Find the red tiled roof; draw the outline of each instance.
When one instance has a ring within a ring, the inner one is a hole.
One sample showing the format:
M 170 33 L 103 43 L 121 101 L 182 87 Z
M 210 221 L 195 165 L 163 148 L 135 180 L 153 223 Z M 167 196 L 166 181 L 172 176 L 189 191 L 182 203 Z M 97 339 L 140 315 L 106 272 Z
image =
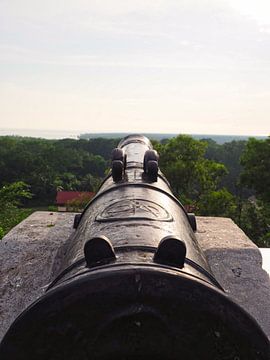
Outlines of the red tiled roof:
M 76 199 L 77 199 L 83 196 L 84 198 L 87 196 L 89 197 L 89 201 L 94 195 L 94 192 L 89 192 L 71 191 L 58 191 L 57 194 L 56 198 L 56 202 L 58 205 L 65 204 L 69 201 Z

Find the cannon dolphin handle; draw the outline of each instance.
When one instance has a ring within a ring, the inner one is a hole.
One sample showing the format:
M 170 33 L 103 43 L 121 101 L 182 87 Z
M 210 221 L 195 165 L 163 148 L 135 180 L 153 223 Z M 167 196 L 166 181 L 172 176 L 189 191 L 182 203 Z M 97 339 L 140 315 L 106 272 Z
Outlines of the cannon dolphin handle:
M 98 192 L 74 223 L 76 231 L 66 244 L 66 254 L 61 271 L 49 287 L 46 293 L 19 316 L 11 326 L 0 345 L 0 360 L 79 360 L 131 359 L 240 360 L 270 360 L 268 339 L 254 319 L 228 297 L 214 277 L 198 244 L 195 236 L 196 222 L 194 215 L 188 214 L 173 194 L 168 182 L 158 167 L 159 158 L 148 139 L 140 135 L 132 135 L 123 139 L 112 153 L 112 171 L 103 182 Z

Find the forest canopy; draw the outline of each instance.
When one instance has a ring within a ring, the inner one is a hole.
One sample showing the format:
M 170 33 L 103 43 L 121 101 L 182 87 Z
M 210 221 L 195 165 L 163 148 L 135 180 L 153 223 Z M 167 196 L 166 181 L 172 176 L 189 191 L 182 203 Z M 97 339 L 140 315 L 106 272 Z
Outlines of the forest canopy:
M 194 210 L 197 215 L 230 217 L 260 246 L 270 246 L 270 144 L 270 138 L 260 140 L 252 138 L 247 141 L 241 140 L 218 144 L 212 139 L 196 140 L 190 136 L 183 135 L 172 138 L 152 142 L 160 155 L 160 166 L 162 171 L 168 179 L 175 194 L 183 204 Z M 28 215 L 32 209 L 54 205 L 57 190 L 90 191 L 94 192 L 98 189 L 101 179 L 109 172 L 111 151 L 118 144 L 119 139 L 102 138 L 49 140 L 32 138 L 6 136 L 0 138 L 0 194 L 6 196 L 5 205 L 1 206 L 0 223 L 0 238 L 15 224 L 8 221 L 12 211 L 17 214 L 17 223 L 24 216 Z M 18 199 L 14 202 L 16 191 Z M 3 210 L 9 209 L 8 213 Z

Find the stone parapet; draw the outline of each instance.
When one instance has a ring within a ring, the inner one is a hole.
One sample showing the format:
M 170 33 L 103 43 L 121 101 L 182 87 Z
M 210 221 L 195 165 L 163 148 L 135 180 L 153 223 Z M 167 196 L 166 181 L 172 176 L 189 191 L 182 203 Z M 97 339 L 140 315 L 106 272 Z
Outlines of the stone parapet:
M 197 238 L 205 254 L 212 271 L 215 277 L 219 282 L 230 297 L 255 318 L 268 336 L 270 339 L 270 280 L 269 275 L 266 271 L 262 269 L 262 255 L 258 248 L 232 220 L 228 218 L 208 217 L 197 217 L 198 229 L 197 234 Z

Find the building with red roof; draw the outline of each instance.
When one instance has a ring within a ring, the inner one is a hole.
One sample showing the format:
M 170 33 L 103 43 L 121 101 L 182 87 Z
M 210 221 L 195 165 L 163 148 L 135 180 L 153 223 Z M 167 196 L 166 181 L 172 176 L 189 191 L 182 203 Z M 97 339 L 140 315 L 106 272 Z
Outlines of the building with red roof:
M 74 208 L 78 206 L 76 205 L 82 203 L 82 208 L 84 207 L 83 204 L 89 201 L 96 194 L 93 192 L 73 191 L 58 191 L 57 194 L 56 199 L 56 203 L 58 207 L 58 211 L 66 211 L 71 210 L 69 211 L 75 210 Z

